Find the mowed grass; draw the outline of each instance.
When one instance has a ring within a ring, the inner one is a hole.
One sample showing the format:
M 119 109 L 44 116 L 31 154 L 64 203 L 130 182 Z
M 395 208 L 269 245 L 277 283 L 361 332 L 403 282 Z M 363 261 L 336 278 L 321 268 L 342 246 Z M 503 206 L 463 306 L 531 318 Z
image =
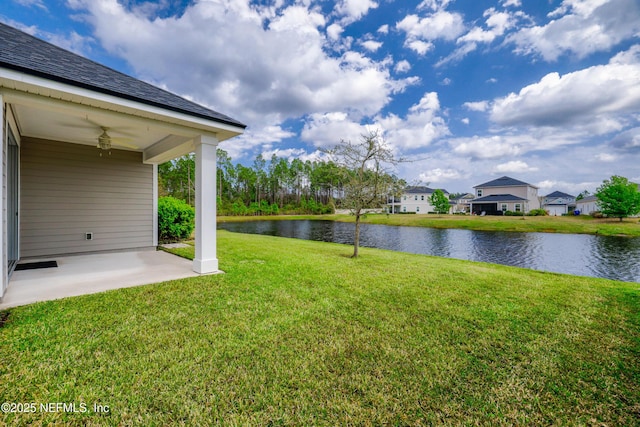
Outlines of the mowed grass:
M 636 237 L 640 237 L 640 218 L 626 218 L 622 222 L 614 218 L 595 219 L 589 216 L 538 216 L 534 217 L 496 216 L 443 215 L 423 214 L 408 215 L 398 214 L 392 215 L 378 214 L 365 215 L 362 221 L 368 223 L 398 226 L 410 226 L 440 228 L 452 228 L 491 231 L 541 232 L 583 234 L 614 235 Z M 240 217 L 218 217 L 218 221 L 230 221 L 279 220 L 293 219 L 330 220 L 348 222 L 354 222 L 354 215 L 298 215 L 296 216 L 262 216 Z
M 349 246 L 224 232 L 218 233 L 220 267 L 227 273 L 188 279 L 14 308 L 0 317 L 0 402 L 84 402 L 91 411 L 94 404 L 109 406 L 109 413 L 0 413 L 0 425 L 298 425 L 588 425 L 640 425 L 640 284 L 546 273 L 501 266 L 363 248 L 359 259 L 349 259 Z M 191 247 L 180 254 L 193 257 Z

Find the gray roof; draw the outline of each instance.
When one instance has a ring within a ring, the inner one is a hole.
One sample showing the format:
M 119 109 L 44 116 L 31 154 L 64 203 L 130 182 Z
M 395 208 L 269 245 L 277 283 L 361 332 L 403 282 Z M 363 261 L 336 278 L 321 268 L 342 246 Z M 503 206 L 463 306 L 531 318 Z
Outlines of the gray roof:
M 530 184 L 505 176 L 502 177 L 473 187 L 474 188 L 498 187 L 509 186 L 530 186 L 534 188 L 538 188 Z
M 569 194 L 558 191 L 555 191 L 544 197 L 551 198 L 575 198 L 575 196 L 569 195 Z
M 581 199 L 576 201 L 576 203 L 586 203 L 591 202 L 598 201 L 598 200 L 597 196 L 593 195 L 588 195 L 590 196 L 585 196 L 585 197 Z
M 410 194 L 430 194 L 432 193 L 436 190 L 425 186 L 412 186 L 405 189 L 405 193 Z M 450 194 L 444 189 L 439 189 L 442 191 L 446 194 Z
M 238 127 L 245 128 L 244 124 L 223 114 L 219 113 L 152 85 L 144 82 L 48 43 L 0 22 L 0 67 L 94 91 L 197 117 Z
M 516 196 L 509 194 L 499 194 L 497 195 L 491 195 L 478 198 L 471 201 L 473 203 L 499 202 L 507 202 L 526 201 L 526 199 Z
M 476 196 L 470 193 L 466 193 L 464 194 L 459 196 L 454 199 L 455 200 L 470 200 L 475 198 Z

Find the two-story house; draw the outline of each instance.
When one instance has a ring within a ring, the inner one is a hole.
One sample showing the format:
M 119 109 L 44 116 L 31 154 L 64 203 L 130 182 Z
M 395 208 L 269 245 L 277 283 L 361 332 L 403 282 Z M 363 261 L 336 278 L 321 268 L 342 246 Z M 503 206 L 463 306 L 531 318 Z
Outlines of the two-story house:
M 559 191 L 555 191 L 545 196 L 542 202 L 542 208 L 546 210 L 549 215 L 554 216 L 559 216 L 567 214 L 573 211 L 576 206 L 576 197 Z
M 435 190 L 425 186 L 412 186 L 406 188 L 403 194 L 389 203 L 389 211 L 395 213 L 415 213 L 419 214 L 424 213 L 435 212 L 434 208 L 429 201 L 429 199 Z M 449 193 L 445 190 L 441 189 L 447 198 L 449 197 Z
M 475 191 L 476 198 L 470 202 L 471 212 L 474 214 L 501 215 L 508 211 L 528 213 L 531 210 L 540 208 L 540 202 L 538 196 L 538 187 L 532 185 L 506 176 L 499 178 L 473 187 Z

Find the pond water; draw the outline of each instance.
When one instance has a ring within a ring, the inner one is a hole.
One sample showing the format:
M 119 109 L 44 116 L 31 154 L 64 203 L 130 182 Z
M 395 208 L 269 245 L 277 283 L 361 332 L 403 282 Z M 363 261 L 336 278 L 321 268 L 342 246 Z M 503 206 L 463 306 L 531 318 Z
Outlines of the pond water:
M 640 282 L 640 238 L 617 237 L 569 234 L 504 232 L 496 232 L 362 224 L 360 246 L 468 260 L 494 263 L 547 271 L 604 278 L 625 281 Z M 353 244 L 354 224 L 330 221 L 300 220 L 262 221 L 218 223 L 218 228 L 234 232 L 268 235 L 347 244 Z

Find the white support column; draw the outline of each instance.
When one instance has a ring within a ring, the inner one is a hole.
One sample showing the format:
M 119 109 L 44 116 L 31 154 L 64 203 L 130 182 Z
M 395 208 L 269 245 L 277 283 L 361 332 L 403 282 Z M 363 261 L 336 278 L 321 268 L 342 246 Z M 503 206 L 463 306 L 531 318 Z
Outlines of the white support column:
M 152 201 L 153 229 L 152 242 L 152 246 L 157 247 L 158 245 L 158 182 L 158 164 L 153 164 L 152 181 L 152 194 L 153 192 Z
M 5 191 L 6 185 L 6 180 L 5 175 L 6 171 L 4 166 L 5 162 L 6 138 L 6 123 L 4 99 L 0 93 L 0 202 L 0 226 L 2 233 L 0 248 L 0 261 L 2 264 L 0 267 L 1 274 L 0 285 L 0 299 L 1 299 L 8 285 L 8 260 L 7 253 L 8 241 L 6 216 L 7 198 Z
M 216 164 L 217 160 L 216 153 L 218 141 L 214 136 L 202 135 L 195 140 L 196 186 L 195 241 L 195 257 L 193 263 L 193 270 L 200 274 L 214 273 L 218 271 L 218 264 L 216 244 Z

